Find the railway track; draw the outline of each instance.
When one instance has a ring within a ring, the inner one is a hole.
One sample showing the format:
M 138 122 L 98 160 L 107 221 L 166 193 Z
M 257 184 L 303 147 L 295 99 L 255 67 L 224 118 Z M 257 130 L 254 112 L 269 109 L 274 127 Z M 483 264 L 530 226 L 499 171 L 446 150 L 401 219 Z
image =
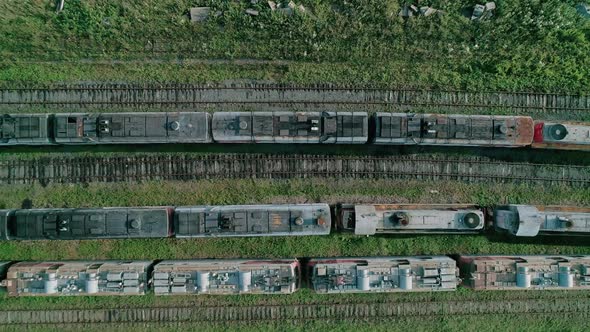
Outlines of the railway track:
M 559 184 L 580 187 L 590 186 L 590 166 L 521 163 L 497 161 L 482 157 L 453 158 L 445 156 L 428 156 L 412 155 L 375 157 L 371 156 L 312 155 L 224 154 L 184 155 L 148 155 L 101 157 L 53 157 L 30 159 L 9 159 L 0 161 L 0 184 L 57 183 L 125 182 L 133 182 L 145 180 L 187 180 L 236 178 L 271 179 L 323 178 L 448 180 L 471 182 L 520 183 L 547 185 Z
M 544 299 L 473 301 L 445 301 L 415 302 L 393 301 L 374 303 L 318 304 L 253 305 L 249 306 L 210 306 L 206 305 L 185 307 L 114 308 L 110 309 L 31 310 L 9 310 L 0 312 L 0 326 L 33 325 L 109 324 L 168 323 L 245 323 L 293 321 L 303 323 L 312 320 L 347 320 L 356 321 L 379 320 L 413 317 L 463 316 L 484 315 L 561 315 L 577 315 L 590 316 L 590 301 L 573 298 L 559 298 L 550 300 Z
M 77 108 L 92 107 L 136 107 L 159 108 L 165 107 L 206 108 L 217 107 L 226 109 L 269 109 L 285 107 L 307 109 L 330 109 L 330 107 L 347 107 L 353 109 L 375 109 L 403 110 L 437 108 L 435 109 L 464 110 L 509 109 L 521 111 L 551 112 L 570 111 L 590 111 L 590 96 L 566 95 L 526 92 L 483 92 L 422 90 L 409 88 L 393 89 L 362 87 L 333 87 L 328 85 L 308 86 L 255 85 L 218 86 L 178 84 L 167 86 L 90 85 L 38 88 L 8 88 L 0 89 L 0 106 L 7 107 Z

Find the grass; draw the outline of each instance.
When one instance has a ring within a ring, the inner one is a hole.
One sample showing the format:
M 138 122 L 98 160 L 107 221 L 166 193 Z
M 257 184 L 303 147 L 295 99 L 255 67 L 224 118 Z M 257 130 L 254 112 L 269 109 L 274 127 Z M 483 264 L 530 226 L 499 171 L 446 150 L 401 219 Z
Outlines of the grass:
M 249 180 L 243 179 L 152 182 L 120 184 L 116 183 L 53 185 L 42 187 L 38 185 L 4 185 L 4 190 L 12 194 L 0 196 L 0 208 L 18 208 L 23 200 L 30 199 L 34 207 L 62 207 L 73 206 L 82 207 L 97 206 L 188 205 L 211 204 L 238 204 L 302 202 L 321 202 L 333 203 L 349 199 L 356 201 L 432 203 L 448 203 L 467 202 L 487 206 L 506 203 L 565 204 L 590 205 L 590 188 L 577 189 L 565 186 L 541 187 L 522 185 L 498 184 L 491 186 L 487 184 L 471 184 L 442 181 L 354 180 L 312 179 L 292 180 Z M 439 193 L 430 193 L 435 189 Z
M 432 1 L 433 7 L 444 10 L 444 14 L 405 20 L 396 15 L 404 1 L 372 1 L 302 0 L 298 2 L 306 6 L 308 12 L 287 16 L 269 10 L 263 0 L 254 6 L 260 11 L 260 16 L 252 17 L 243 13 L 250 1 L 204 0 L 200 1 L 152 0 L 135 3 L 100 0 L 84 1 L 70 0 L 62 13 L 56 15 L 51 4 L 37 0 L 26 0 L 15 3 L 0 3 L 0 17 L 5 23 L 0 28 L 0 53 L 4 61 L 2 82 L 41 83 L 60 81 L 75 81 L 85 69 L 98 72 L 106 80 L 115 81 L 122 76 L 109 66 L 65 64 L 31 66 L 18 62 L 53 61 L 87 59 L 115 59 L 130 60 L 191 58 L 196 59 L 287 61 L 286 64 L 263 66 L 225 66 L 123 65 L 124 73 L 134 72 L 132 76 L 123 76 L 124 80 L 150 81 L 181 80 L 196 81 L 262 77 L 278 81 L 389 84 L 439 88 L 456 88 L 478 90 L 524 90 L 587 93 L 589 85 L 590 23 L 575 12 L 576 1 L 507 0 L 500 2 L 495 17 L 486 22 L 473 22 L 464 14 L 476 3 L 470 0 L 454 1 L 444 0 Z M 222 14 L 203 24 L 191 24 L 188 19 L 188 9 L 196 5 L 207 5 Z M 189 71 L 196 75 L 182 75 Z

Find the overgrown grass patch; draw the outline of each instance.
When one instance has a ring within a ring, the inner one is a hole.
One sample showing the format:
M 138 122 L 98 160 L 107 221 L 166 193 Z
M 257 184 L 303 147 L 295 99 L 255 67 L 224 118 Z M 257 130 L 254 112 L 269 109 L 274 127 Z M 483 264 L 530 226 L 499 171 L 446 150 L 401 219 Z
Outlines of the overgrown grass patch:
M 471 203 L 487 206 L 506 203 L 521 204 L 559 204 L 590 205 L 590 189 L 561 186 L 543 187 L 539 186 L 504 184 L 471 184 L 459 182 L 444 181 L 363 180 L 310 178 L 306 179 L 280 180 L 246 179 L 177 181 L 149 181 L 141 183 L 128 183 L 54 184 L 44 187 L 37 184 L 29 185 L 4 185 L 5 190 L 12 194 L 0 196 L 0 207 L 5 208 L 19 208 L 25 199 L 32 200 L 33 207 L 44 208 L 110 206 L 140 206 L 230 204 L 284 203 L 288 200 L 294 203 L 309 203 L 319 201 L 328 203 L 345 202 L 349 200 L 382 203 L 388 202 L 433 203 Z
M 26 0 L 0 4 L 0 11 L 5 23 L 0 28 L 0 54 L 4 60 L 53 61 L 87 59 L 175 59 L 179 58 L 285 60 L 305 63 L 289 70 L 288 81 L 343 82 L 381 82 L 429 87 L 461 88 L 495 90 L 526 90 L 587 93 L 589 85 L 590 23 L 575 12 L 576 1 L 506 0 L 498 3 L 496 15 L 487 22 L 472 22 L 466 14 L 476 1 L 432 1 L 431 6 L 444 11 L 442 15 L 404 19 L 397 15 L 404 1 L 371 1 L 299 0 L 308 10 L 288 16 L 270 10 L 264 0 L 253 6 L 247 1 L 204 0 L 200 1 L 152 0 L 137 3 L 100 0 L 87 1 L 69 0 L 63 12 L 57 15 L 47 1 Z M 211 6 L 212 12 L 220 14 L 201 24 L 192 24 L 187 15 L 191 6 Z M 40 78 L 23 67 L 14 69 L 10 75 L 18 81 Z M 61 74 L 56 70 L 46 76 L 52 79 L 78 75 L 76 68 L 65 66 Z M 166 79 L 155 75 L 151 71 L 134 74 L 148 80 Z M 253 17 L 244 12 L 250 6 L 260 11 L 260 15 Z M 272 78 L 277 70 L 266 68 L 263 76 Z

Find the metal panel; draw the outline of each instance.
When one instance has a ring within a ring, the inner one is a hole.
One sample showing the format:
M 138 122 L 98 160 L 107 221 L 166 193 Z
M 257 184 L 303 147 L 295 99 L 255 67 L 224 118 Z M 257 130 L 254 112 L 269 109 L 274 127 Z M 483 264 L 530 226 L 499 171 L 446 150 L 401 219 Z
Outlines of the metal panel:
M 375 144 L 409 144 L 463 146 L 500 146 L 513 147 L 531 145 L 534 132 L 532 117 L 513 116 L 453 115 L 435 114 L 378 113 L 375 117 L 376 129 Z
M 350 216 L 350 209 L 345 209 L 349 215 L 347 219 L 354 218 L 354 229 L 356 234 L 363 235 L 369 235 L 379 233 L 470 233 L 482 231 L 484 227 L 484 216 L 482 212 L 477 206 L 464 204 L 380 204 L 375 205 L 354 205 L 354 216 Z
M 154 276 L 166 274 L 172 276 L 181 274 L 183 278 L 174 278 L 175 285 L 170 288 L 158 286 L 156 290 L 156 295 L 172 295 L 176 293 L 209 294 L 288 294 L 297 291 L 299 262 L 293 259 L 276 259 L 274 260 L 185 260 L 163 261 L 154 266 Z
M 133 237 L 137 238 L 160 237 L 168 237 L 171 208 L 161 207 L 153 208 L 108 208 L 86 209 L 41 209 L 13 210 L 14 217 L 9 220 L 11 227 L 7 238 L 15 240 L 60 239 L 124 238 Z
M 162 113 L 158 112 L 138 113 L 110 113 L 88 114 L 79 113 L 63 114 L 56 114 L 55 118 L 56 124 L 55 134 L 57 142 L 61 144 L 138 144 L 161 143 L 204 143 L 211 142 L 209 131 L 209 123 L 210 115 L 206 113 L 180 112 Z
M 0 146 L 17 145 L 46 145 L 53 144 L 50 133 L 48 130 L 50 122 L 52 118 L 50 114 L 4 114 L 0 116 Z
M 311 259 L 308 265 L 312 287 L 317 293 L 347 293 L 370 292 L 430 291 L 451 291 L 456 289 L 458 281 L 455 261 L 446 256 L 426 257 L 381 257 L 339 258 L 323 258 Z M 453 273 L 442 273 L 442 271 Z
M 14 264 L 8 269 L 7 278 L 5 282 L 10 296 L 43 296 L 50 295 L 54 296 L 65 295 L 143 295 L 148 289 L 148 270 L 153 261 L 69 261 L 59 262 L 22 262 Z
M 179 226 L 182 219 L 182 228 L 177 228 L 177 237 L 237 236 L 273 236 L 296 235 L 326 235 L 330 233 L 331 222 L 330 207 L 326 204 L 298 204 L 296 205 L 263 205 L 207 206 L 181 207 L 176 208 L 176 225 Z M 184 231 L 188 227 L 193 227 L 189 223 L 193 224 L 198 222 L 193 216 L 199 214 L 207 215 L 203 227 L 197 231 L 188 233 Z
M 459 261 L 460 273 L 464 286 L 476 289 L 501 290 L 522 289 L 542 290 L 546 289 L 565 290 L 573 290 L 590 289 L 590 283 L 584 279 L 584 266 L 590 263 L 590 256 L 568 256 L 554 255 L 552 256 L 460 256 Z

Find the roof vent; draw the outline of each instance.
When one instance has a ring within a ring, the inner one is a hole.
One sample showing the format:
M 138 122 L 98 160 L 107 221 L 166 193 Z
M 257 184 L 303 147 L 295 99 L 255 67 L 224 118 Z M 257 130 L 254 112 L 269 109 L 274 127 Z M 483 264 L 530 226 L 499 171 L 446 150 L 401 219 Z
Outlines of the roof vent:
M 178 131 L 180 127 L 180 125 L 178 121 L 174 121 L 169 123 L 169 129 L 173 131 Z
M 551 125 L 549 128 L 549 133 L 552 139 L 557 140 L 561 140 L 565 138 L 568 133 L 566 127 L 560 124 L 554 124 L 556 125 Z
M 469 228 L 475 228 L 480 225 L 480 220 L 479 216 L 475 213 L 467 213 L 463 218 L 463 223 Z

